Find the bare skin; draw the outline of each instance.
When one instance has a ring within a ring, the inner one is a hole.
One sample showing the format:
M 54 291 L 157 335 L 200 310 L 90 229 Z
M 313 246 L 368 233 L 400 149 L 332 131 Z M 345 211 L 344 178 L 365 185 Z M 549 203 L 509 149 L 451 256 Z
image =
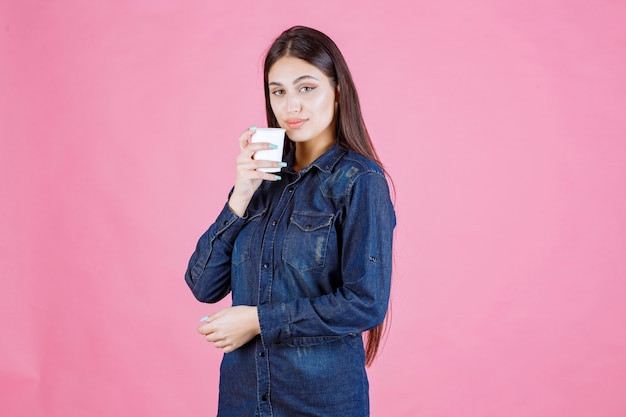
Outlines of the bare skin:
M 232 352 L 242 346 L 257 335 L 260 334 L 260 330 L 256 307 L 250 306 L 234 306 L 219 311 L 210 316 L 198 329 L 198 332 L 204 335 L 207 341 L 213 343 L 214 347 L 222 349 L 226 353 Z

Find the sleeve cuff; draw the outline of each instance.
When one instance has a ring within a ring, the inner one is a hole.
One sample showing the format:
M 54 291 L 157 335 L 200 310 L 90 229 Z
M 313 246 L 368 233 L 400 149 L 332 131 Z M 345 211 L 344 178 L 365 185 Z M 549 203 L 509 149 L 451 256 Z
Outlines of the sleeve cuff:
M 240 217 L 231 210 L 231 209 L 227 202 L 215 221 L 217 228 L 216 235 L 227 241 L 233 241 L 242 228 L 245 224 L 247 217 L 247 212 L 244 217 Z
M 279 304 L 264 304 L 257 306 L 258 315 L 261 332 L 261 338 L 263 343 L 266 348 L 273 344 L 279 344 L 283 341 L 287 340 L 290 336 L 289 328 L 285 303 Z

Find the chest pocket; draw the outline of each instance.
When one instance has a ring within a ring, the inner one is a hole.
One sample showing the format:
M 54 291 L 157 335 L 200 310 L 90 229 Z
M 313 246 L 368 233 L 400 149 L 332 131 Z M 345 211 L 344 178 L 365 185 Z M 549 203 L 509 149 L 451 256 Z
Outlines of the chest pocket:
M 290 219 L 290 223 L 287 229 L 282 256 L 283 260 L 299 270 L 304 271 L 325 266 L 328 241 L 333 218 L 333 214 L 322 213 L 294 212 Z

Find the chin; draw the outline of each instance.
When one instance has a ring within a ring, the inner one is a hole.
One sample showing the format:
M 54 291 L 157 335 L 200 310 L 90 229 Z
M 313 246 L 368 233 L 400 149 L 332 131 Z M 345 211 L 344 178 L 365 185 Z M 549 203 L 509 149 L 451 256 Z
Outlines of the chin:
M 290 140 L 294 142 L 304 142 L 310 139 L 307 135 L 303 135 L 301 132 L 291 132 L 287 131 L 286 133 Z

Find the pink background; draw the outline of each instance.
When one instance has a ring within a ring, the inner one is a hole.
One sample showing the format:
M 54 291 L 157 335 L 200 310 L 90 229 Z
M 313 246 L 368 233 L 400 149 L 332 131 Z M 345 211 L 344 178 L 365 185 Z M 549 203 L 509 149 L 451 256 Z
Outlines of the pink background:
M 232 182 L 239 132 L 251 125 L 264 126 L 261 67 L 263 51 L 280 31 L 296 23 L 318 27 L 336 40 L 351 66 L 371 133 L 397 187 L 397 222 L 392 329 L 379 361 L 370 369 L 373 416 L 483 417 L 562 416 L 626 416 L 626 106 L 626 5 L 624 1 L 392 1 L 367 3 L 360 1 L 180 1 L 176 0 L 86 1 L 4 0 L 0 2 L 0 310 L 0 416 L 206 416 L 215 415 L 220 354 L 195 333 L 199 318 L 219 307 L 196 303 L 182 277 L 197 238 L 218 214 Z

